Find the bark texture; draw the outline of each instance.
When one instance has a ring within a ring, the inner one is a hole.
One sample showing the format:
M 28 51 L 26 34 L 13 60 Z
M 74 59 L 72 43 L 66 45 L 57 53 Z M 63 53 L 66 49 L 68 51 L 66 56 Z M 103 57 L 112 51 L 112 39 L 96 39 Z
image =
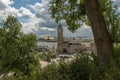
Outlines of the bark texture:
M 112 52 L 113 54 L 113 47 L 112 42 L 111 40 L 108 32 L 107 29 L 105 22 L 105 20 L 102 14 L 99 9 L 99 5 L 98 0 L 85 0 L 86 10 L 87 16 L 90 22 L 93 33 L 96 46 L 98 55 L 99 58 L 102 63 L 105 64 L 105 65 L 110 63 Z

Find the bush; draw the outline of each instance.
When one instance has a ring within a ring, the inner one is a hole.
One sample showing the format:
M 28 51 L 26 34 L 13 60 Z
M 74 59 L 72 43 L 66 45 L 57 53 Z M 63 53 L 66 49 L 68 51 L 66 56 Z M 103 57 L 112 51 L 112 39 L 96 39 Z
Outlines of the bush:
M 120 80 L 120 76 L 119 78 L 120 72 L 120 67 L 116 64 L 119 62 L 117 62 L 114 54 L 114 57 L 111 59 L 113 60 L 111 64 L 112 65 L 105 66 L 107 65 L 103 65 L 99 63 L 98 58 L 96 55 L 82 54 L 80 54 L 80 55 L 76 57 L 73 61 L 69 62 L 60 61 L 58 64 L 53 63 L 55 64 L 53 64 L 49 65 L 43 69 L 42 68 L 41 74 L 43 75 L 40 75 L 42 79 L 40 80 Z M 119 51 L 116 51 L 115 54 L 119 54 Z M 116 59 L 120 59 L 118 55 L 117 56 L 118 58 Z
M 38 54 L 38 56 L 40 59 L 44 61 L 51 62 L 51 58 L 52 59 L 56 58 L 56 56 L 53 52 L 47 51 L 46 52 L 44 51 L 42 52 L 40 53 L 42 54 Z
M 46 67 L 42 68 L 39 68 L 39 67 L 35 69 L 35 70 L 32 74 L 32 75 L 28 77 L 29 76 L 20 76 L 16 78 L 14 77 L 8 78 L 10 79 L 9 80 L 116 80 L 120 80 L 120 69 L 119 65 L 120 61 L 119 58 L 120 60 L 120 47 L 116 47 L 115 49 L 115 53 L 113 55 L 112 59 L 112 63 L 109 65 L 108 66 L 100 64 L 98 60 L 98 57 L 96 55 L 92 54 L 93 55 L 87 54 L 81 54 L 76 57 L 76 58 L 71 61 L 66 62 L 62 60 L 57 63 L 54 63 L 54 62 L 50 64 Z M 8 80 L 7 78 L 3 80 Z

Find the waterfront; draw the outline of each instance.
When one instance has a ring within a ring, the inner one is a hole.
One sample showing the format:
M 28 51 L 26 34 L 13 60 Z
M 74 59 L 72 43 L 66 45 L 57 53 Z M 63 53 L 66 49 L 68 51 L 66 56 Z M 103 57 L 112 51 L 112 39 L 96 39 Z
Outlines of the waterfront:
M 38 47 L 48 47 L 52 49 L 54 48 L 55 50 L 57 47 L 57 42 L 51 42 L 43 41 L 39 41 L 38 43 Z

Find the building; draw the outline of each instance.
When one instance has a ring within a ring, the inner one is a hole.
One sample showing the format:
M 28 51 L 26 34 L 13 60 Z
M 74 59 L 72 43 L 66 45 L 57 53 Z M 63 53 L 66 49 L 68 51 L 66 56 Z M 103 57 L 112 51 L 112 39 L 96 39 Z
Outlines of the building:
M 54 40 L 54 37 L 52 36 L 46 36 L 42 39 L 47 40 Z
M 64 39 L 63 34 L 63 30 L 62 26 L 59 26 L 57 30 L 58 34 L 57 45 L 57 54 L 70 54 L 84 52 L 88 52 L 88 53 L 92 52 L 93 47 L 91 47 L 91 43 L 86 43 L 78 41 L 72 40 L 68 40 Z M 93 45 L 92 44 L 92 46 L 93 46 Z

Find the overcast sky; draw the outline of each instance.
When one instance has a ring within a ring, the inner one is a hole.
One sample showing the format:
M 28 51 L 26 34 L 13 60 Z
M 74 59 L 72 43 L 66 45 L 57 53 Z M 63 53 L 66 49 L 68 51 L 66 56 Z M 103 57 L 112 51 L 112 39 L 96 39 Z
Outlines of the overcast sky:
M 22 30 L 24 33 L 28 33 L 32 32 L 39 36 L 50 35 L 48 36 L 52 35 L 50 36 L 56 36 L 57 34 L 56 30 L 58 26 L 55 22 L 51 17 L 50 15 L 50 11 L 48 11 L 49 1 L 51 0 L 0 0 L 0 20 L 4 19 L 8 16 L 6 15 L 13 15 L 17 17 L 22 24 Z M 70 37 L 75 36 L 79 36 L 83 37 L 84 36 L 88 37 L 92 37 L 92 33 L 90 27 L 88 27 L 85 25 L 80 29 L 79 29 L 74 33 L 69 32 L 67 29 L 67 27 L 64 27 L 64 36 L 72 36 Z M 120 4 L 120 0 L 116 0 L 115 4 L 119 5 Z

